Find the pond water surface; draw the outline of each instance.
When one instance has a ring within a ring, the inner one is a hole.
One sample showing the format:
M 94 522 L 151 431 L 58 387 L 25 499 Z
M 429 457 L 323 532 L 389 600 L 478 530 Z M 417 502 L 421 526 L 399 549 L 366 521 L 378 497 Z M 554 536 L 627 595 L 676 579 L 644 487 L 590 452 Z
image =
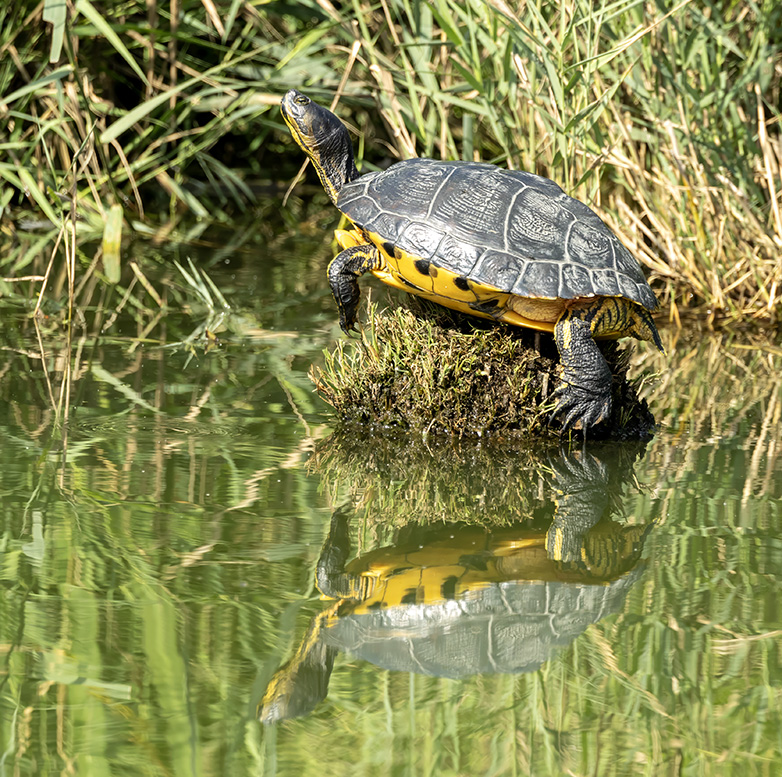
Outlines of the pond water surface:
M 11 305 L 4 312 L 0 397 L 2 521 L 0 528 L 0 775 L 9 775 L 775 775 L 782 774 L 782 354 L 779 343 L 745 336 L 693 337 L 662 328 L 668 359 L 639 343 L 634 361 L 661 429 L 648 444 L 526 445 L 332 436 L 327 408 L 313 392 L 306 372 L 339 334 L 323 271 L 331 250 L 318 232 L 310 241 L 233 235 L 164 250 L 141 241 L 132 247 L 169 312 L 145 314 L 133 306 L 138 283 L 114 321 L 109 312 L 124 300 L 122 290 L 77 318 L 70 343 L 55 308 L 39 326 Z M 214 281 L 214 287 L 186 263 L 189 256 Z M 172 266 L 175 259 L 191 274 L 191 283 Z

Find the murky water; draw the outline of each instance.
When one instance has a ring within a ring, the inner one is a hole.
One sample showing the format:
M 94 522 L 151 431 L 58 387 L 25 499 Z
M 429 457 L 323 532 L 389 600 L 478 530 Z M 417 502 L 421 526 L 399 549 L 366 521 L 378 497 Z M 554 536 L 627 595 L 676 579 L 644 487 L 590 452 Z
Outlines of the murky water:
M 172 307 L 166 316 L 145 315 L 128 300 L 114 322 L 110 314 L 123 295 L 86 310 L 69 343 L 55 309 L 39 330 L 16 310 L 5 310 L 0 388 L 2 522 L 0 538 L 0 774 L 157 775 L 472 775 L 779 774 L 782 731 L 782 348 L 745 337 L 688 339 L 664 330 L 669 361 L 638 345 L 638 368 L 650 377 L 645 392 L 663 427 L 649 445 L 521 446 L 330 437 L 325 408 L 312 393 L 306 370 L 338 333 L 323 271 L 329 248 L 317 236 L 311 244 L 220 241 L 158 252 L 160 267 L 146 279 Z M 231 308 L 207 282 L 189 283 L 170 264 L 190 256 L 204 268 Z

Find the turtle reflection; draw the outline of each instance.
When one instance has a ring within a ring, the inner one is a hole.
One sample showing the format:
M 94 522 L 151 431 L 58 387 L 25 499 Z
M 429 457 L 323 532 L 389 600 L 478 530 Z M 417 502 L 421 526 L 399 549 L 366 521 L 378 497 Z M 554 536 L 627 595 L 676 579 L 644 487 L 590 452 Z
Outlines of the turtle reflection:
M 604 462 L 588 453 L 565 455 L 550 468 L 556 500 L 518 524 L 492 528 L 461 523 L 409 524 L 399 529 L 393 545 L 376 549 L 349 561 L 351 507 L 336 509 L 317 567 L 317 588 L 334 603 L 313 619 L 294 657 L 273 676 L 258 708 L 261 721 L 269 723 L 309 713 L 325 696 L 336 653 L 345 652 L 383 668 L 452 678 L 482 673 L 513 673 L 534 671 L 558 649 L 569 644 L 592 623 L 621 608 L 627 592 L 640 575 L 642 544 L 652 524 L 623 524 L 612 519 L 618 485 Z

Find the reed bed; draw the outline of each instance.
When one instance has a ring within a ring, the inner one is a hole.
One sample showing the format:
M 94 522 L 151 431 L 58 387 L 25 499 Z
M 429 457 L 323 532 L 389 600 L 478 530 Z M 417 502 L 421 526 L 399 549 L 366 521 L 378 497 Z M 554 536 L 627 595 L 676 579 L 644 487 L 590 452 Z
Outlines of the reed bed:
M 594 206 L 645 264 L 673 322 L 693 308 L 712 323 L 725 318 L 778 321 L 782 292 L 779 105 L 782 68 L 782 10 L 771 0 L 748 6 L 723 2 L 616 0 L 506 3 L 502 0 L 345 2 L 336 6 L 327 0 L 272 3 L 130 0 L 124 4 L 22 0 L 0 9 L 0 181 L 0 206 L 5 244 L 0 272 L 13 289 L 32 287 L 39 295 L 49 279 L 48 263 L 33 262 L 14 235 L 36 229 L 54 262 L 69 266 L 70 288 L 91 257 L 79 256 L 80 241 L 98 236 L 105 280 L 111 284 L 120 272 L 121 240 L 137 227 L 182 216 L 229 221 L 290 180 L 301 158 L 284 131 L 276 107 L 281 93 L 295 85 L 326 104 L 338 99 L 338 112 L 357 133 L 357 150 L 366 168 L 413 155 L 486 160 L 547 175 Z

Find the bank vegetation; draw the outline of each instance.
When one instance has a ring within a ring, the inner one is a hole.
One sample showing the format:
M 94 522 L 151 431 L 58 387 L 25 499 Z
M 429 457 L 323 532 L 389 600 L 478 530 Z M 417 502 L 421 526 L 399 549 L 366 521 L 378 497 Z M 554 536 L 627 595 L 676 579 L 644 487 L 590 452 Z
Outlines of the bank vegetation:
M 269 196 L 281 197 L 302 159 L 284 130 L 277 107 L 280 96 L 293 85 L 335 109 L 353 131 L 364 170 L 409 156 L 478 159 L 548 175 L 598 211 L 643 263 L 673 322 L 692 312 L 707 320 L 778 322 L 782 288 L 781 140 L 782 6 L 772 0 L 756 3 L 614 0 L 506 3 L 502 0 L 379 0 L 250 3 L 243 0 L 128 0 L 120 4 L 90 0 L 20 0 L 0 8 L 0 209 L 2 213 L 2 292 L 36 298 L 58 273 L 67 275 L 72 294 L 80 274 L 95 273 L 111 285 L 126 279 L 121 246 L 134 231 L 161 231 L 165 240 L 180 235 L 182 223 L 252 219 Z M 306 206 L 278 203 L 295 223 Z M 310 196 L 305 186 L 293 198 Z

